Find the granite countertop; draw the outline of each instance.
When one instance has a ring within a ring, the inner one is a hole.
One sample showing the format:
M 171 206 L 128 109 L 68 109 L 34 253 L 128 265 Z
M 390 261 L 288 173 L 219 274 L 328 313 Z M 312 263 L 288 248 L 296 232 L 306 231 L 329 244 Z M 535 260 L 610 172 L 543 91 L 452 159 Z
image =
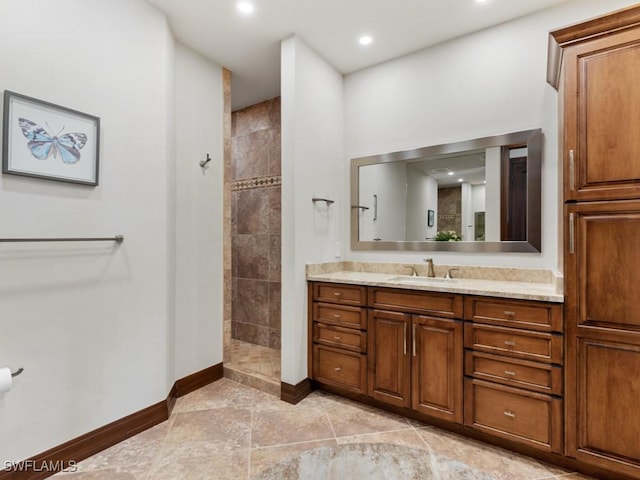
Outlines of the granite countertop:
M 411 270 L 411 264 L 368 264 L 347 262 L 307 265 L 307 280 L 325 282 L 387 287 L 440 292 L 478 295 L 562 303 L 564 299 L 562 278 L 559 273 L 548 270 L 480 267 L 442 266 L 436 270 L 436 278 L 428 277 L 420 272 L 420 276 L 412 277 L 406 273 Z M 443 278 L 448 268 L 458 268 L 459 278 L 449 279 Z

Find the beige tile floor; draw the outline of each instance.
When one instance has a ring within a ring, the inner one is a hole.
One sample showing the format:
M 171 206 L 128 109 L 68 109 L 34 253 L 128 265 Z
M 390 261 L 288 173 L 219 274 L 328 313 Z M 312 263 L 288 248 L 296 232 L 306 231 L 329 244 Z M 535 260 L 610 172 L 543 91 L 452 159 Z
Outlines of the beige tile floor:
M 258 345 L 248 343 L 234 339 L 231 339 L 230 360 L 224 364 L 224 376 L 238 382 L 258 389 L 274 395 L 279 396 L 281 377 L 281 358 L 280 351 Z
M 290 405 L 269 394 L 224 378 L 178 400 L 169 420 L 79 463 L 79 472 L 58 474 L 63 480 L 180 480 L 220 479 L 225 480 L 245 480 L 291 455 L 319 447 L 351 443 L 380 443 L 400 445 L 436 452 L 459 460 L 500 480 L 587 480 L 587 478 L 534 460 L 463 438 L 453 434 L 322 392 L 314 392 L 297 405 Z

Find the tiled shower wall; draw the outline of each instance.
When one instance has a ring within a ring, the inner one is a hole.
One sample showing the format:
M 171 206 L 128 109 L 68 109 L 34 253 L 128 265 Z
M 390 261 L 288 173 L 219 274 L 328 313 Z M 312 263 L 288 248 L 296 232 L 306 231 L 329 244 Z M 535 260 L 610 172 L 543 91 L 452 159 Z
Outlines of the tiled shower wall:
M 454 186 L 456 187 L 440 188 L 438 190 L 438 221 L 437 225 L 438 231 L 447 231 L 452 230 L 460 234 L 462 232 L 461 211 L 461 186 Z
M 280 350 L 281 322 L 281 159 L 280 98 L 278 97 L 232 113 L 231 175 L 232 231 L 232 299 L 232 337 L 243 341 L 273 348 Z

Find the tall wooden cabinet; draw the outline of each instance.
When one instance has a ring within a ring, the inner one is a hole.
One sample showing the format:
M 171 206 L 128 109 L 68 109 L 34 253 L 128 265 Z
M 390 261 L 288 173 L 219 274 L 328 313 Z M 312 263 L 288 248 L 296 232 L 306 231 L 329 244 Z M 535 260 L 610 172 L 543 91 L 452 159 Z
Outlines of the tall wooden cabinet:
M 563 58 L 559 77 L 550 74 L 550 79 L 558 78 L 563 116 L 563 129 L 565 249 L 566 389 L 566 409 L 565 454 L 583 462 L 634 478 L 640 478 L 640 326 L 640 7 L 634 7 L 551 33 L 551 58 Z

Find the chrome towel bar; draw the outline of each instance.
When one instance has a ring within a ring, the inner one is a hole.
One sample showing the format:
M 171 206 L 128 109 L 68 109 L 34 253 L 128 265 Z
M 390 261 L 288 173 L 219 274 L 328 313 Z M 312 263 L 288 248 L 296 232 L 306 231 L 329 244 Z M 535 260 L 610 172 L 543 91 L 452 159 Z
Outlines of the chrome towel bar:
M 71 238 L 73 237 L 65 238 L 0 238 L 0 242 L 58 242 L 87 241 L 113 241 L 118 244 L 122 243 L 124 239 L 123 235 L 117 235 L 113 237 L 81 237 Z

